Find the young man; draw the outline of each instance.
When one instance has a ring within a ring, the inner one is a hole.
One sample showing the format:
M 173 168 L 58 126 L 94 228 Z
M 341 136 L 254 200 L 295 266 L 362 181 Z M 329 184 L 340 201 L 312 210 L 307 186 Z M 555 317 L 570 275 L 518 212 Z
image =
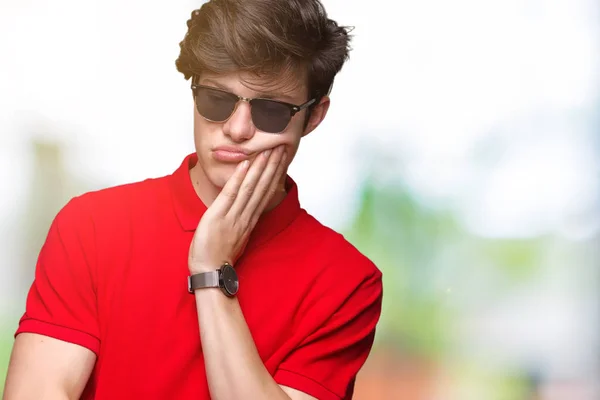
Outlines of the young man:
M 348 31 L 328 18 L 319 0 L 211 0 L 192 14 L 176 66 L 191 83 L 195 107 L 194 130 L 196 152 L 186 157 L 179 168 L 169 176 L 84 194 L 71 200 L 56 216 L 38 259 L 35 277 L 17 333 L 3 399 L 206 399 L 335 400 L 352 398 L 355 377 L 370 352 L 381 307 L 382 287 L 380 271 L 341 236 L 320 224 L 299 206 L 296 183 L 285 174 L 303 138 L 322 122 L 330 105 L 329 91 L 348 54 Z

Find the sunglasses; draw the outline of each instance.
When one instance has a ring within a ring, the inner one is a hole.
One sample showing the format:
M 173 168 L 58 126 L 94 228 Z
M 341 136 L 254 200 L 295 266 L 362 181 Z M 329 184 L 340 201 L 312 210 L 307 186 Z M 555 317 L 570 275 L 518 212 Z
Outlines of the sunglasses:
M 267 133 L 280 133 L 285 130 L 294 115 L 313 104 L 317 100 L 314 98 L 301 105 L 296 105 L 271 99 L 259 98 L 246 98 L 223 90 L 208 86 L 193 84 L 191 88 L 193 92 L 197 109 L 200 115 L 208 121 L 221 123 L 226 121 L 232 116 L 240 101 L 245 101 L 249 103 L 251 107 L 252 122 L 257 129 Z

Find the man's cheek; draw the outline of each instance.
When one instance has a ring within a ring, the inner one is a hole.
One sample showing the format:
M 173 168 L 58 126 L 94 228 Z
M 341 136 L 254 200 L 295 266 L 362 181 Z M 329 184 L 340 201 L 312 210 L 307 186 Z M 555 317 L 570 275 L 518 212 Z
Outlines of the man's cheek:
M 286 137 L 276 137 L 269 141 L 264 150 L 269 149 L 274 149 L 281 145 L 285 146 L 286 149 L 289 154 L 290 150 L 296 147 L 295 143 L 293 141 Z

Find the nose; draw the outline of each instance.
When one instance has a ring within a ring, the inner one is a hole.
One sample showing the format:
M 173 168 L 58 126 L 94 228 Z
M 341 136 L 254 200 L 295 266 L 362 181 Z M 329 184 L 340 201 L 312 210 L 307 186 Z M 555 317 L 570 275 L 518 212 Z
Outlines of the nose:
M 223 131 L 225 135 L 230 137 L 235 142 L 242 142 L 250 139 L 254 136 L 255 128 L 252 122 L 251 111 L 251 106 L 246 100 L 241 100 L 237 103 L 236 108 L 230 118 L 225 123 L 223 127 Z

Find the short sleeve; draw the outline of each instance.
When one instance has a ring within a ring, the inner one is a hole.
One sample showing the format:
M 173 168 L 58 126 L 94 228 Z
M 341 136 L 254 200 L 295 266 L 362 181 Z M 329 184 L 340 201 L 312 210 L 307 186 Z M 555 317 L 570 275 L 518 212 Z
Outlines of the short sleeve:
M 382 285 L 381 274 L 378 270 L 374 275 L 362 282 L 360 286 L 350 293 L 336 313 L 321 327 L 302 342 L 280 365 L 274 377 L 278 384 L 290 387 L 308 394 L 320 400 L 348 400 L 352 398 L 356 375 L 365 363 L 373 345 L 376 327 L 381 312 L 382 294 Z
M 20 320 L 15 336 L 21 333 L 36 333 L 79 345 L 87 348 L 97 354 L 99 350 L 99 340 L 94 269 L 94 238 L 92 221 L 83 211 L 78 197 L 68 203 L 57 215 L 52 223 L 37 260 L 34 280 L 27 296 L 25 313 Z

